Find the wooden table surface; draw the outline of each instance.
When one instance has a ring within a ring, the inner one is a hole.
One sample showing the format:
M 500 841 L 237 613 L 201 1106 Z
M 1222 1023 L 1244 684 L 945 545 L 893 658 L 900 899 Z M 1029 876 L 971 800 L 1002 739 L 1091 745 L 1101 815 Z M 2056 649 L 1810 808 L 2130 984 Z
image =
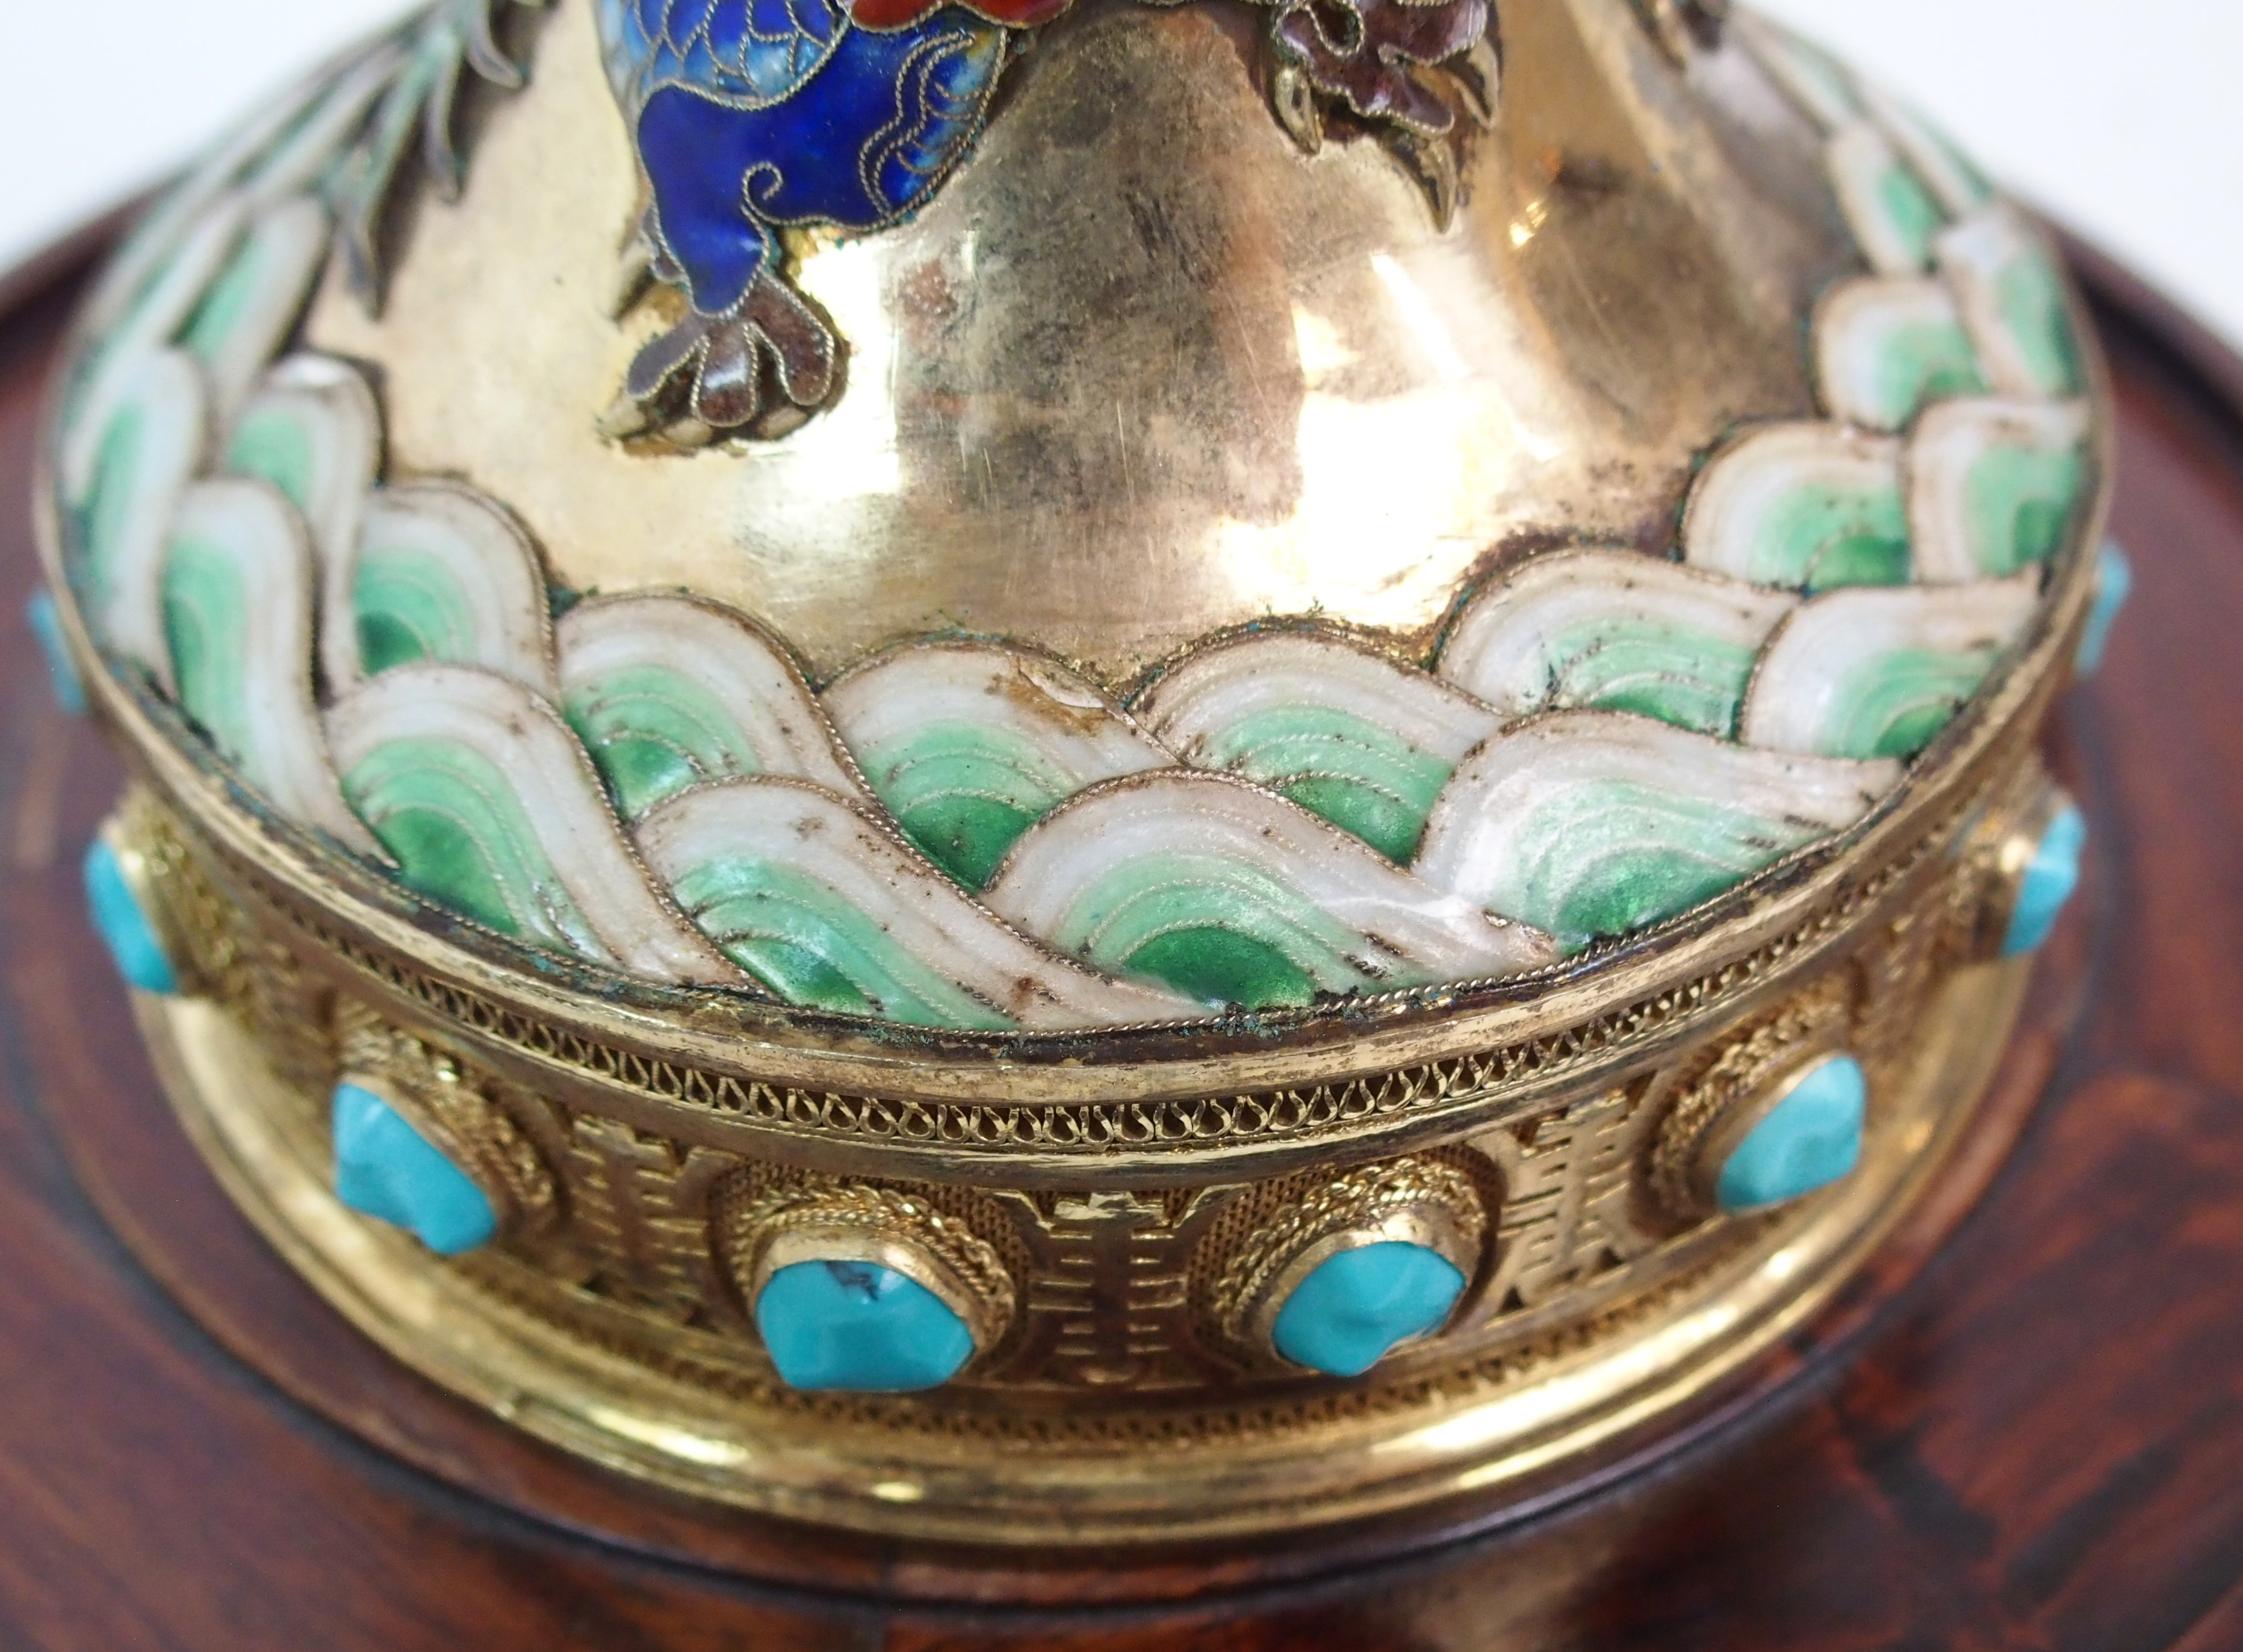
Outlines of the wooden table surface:
M 256 1312 L 283 1317 L 303 1345 L 369 1369 L 353 1332 L 280 1275 L 212 1189 L 159 1099 L 118 987 L 81 920 L 76 865 L 118 776 L 94 735 L 53 708 L 37 653 L 18 630 L 0 666 L 0 1649 L 7 1652 L 1561 1652 L 1573 1648 L 2063 1649 L 2066 1652 L 2200 1652 L 2243 1645 L 2243 367 L 2109 267 L 2089 264 L 2124 413 L 2117 533 L 2133 554 L 2138 593 L 2102 674 L 2065 708 L 2055 755 L 2096 827 L 2085 890 L 2048 971 L 2086 1011 L 2019 1058 L 2047 1097 L 1990 1195 L 1939 1257 L 1856 1340 L 1856 1357 L 1804 1369 L 1788 1396 L 1642 1475 L 1501 1536 L 1279 1594 L 1068 1615 L 906 1606 L 757 1585 L 512 1512 L 405 1466 L 289 1397 L 179 1308 L 117 1233 L 172 1231 L 242 1263 Z M 0 617 L 17 614 L 36 575 L 27 507 L 40 386 L 83 263 L 82 248 L 0 285 Z M 88 1183 L 65 1145 L 110 1166 Z M 543 1454 L 539 1474 L 596 1477 Z

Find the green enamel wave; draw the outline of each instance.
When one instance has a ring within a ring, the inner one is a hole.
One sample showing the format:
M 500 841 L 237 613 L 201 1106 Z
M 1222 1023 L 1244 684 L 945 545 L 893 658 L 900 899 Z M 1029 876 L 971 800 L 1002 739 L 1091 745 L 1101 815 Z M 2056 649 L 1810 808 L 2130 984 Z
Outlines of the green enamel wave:
M 1406 863 L 1414 851 L 1429 812 L 1455 764 L 1411 745 L 1387 728 L 1333 706 L 1303 705 L 1265 709 L 1243 716 L 1209 741 L 1200 762 L 1261 782 L 1365 842 L 1397 863 Z
M 1904 584 L 1910 574 L 1910 538 L 1904 503 L 1898 487 L 1860 489 L 1802 480 L 1771 505 L 1758 525 L 1752 549 L 1753 577 L 1759 581 L 1814 592 L 1843 586 Z
M 2061 277 L 2047 256 L 2036 247 L 2005 262 L 1994 282 L 1996 302 L 2004 324 L 2017 346 L 2025 366 L 2037 388 L 2046 396 L 2074 394 L 2081 386 L 2078 354 Z
M 138 404 L 126 403 L 112 415 L 99 443 L 92 487 L 81 516 L 80 542 L 84 547 L 84 567 L 91 589 L 105 597 L 112 592 L 120 547 L 146 482 L 144 455 L 149 440 L 148 414 Z
M 238 761 L 254 746 L 254 713 L 251 705 L 247 672 L 252 649 L 244 628 L 256 594 L 245 588 L 239 561 L 229 547 L 192 535 L 182 535 L 171 542 L 162 584 L 162 612 L 178 704 L 222 752 Z
M 674 884 L 673 896 L 694 922 L 724 952 L 784 1002 L 798 1006 L 876 1017 L 913 1026 L 999 1030 L 1013 1024 L 1007 1017 L 894 943 L 880 917 L 859 908 L 825 882 L 799 870 L 744 856 L 719 856 L 688 870 Z
M 1896 429 L 1907 423 L 1917 411 L 1932 401 L 1983 393 L 1986 387 L 1974 346 L 1959 322 L 1917 322 L 1892 328 L 1880 342 L 1871 375 L 1870 397 L 1883 427 Z
M 505 936 L 596 957 L 606 955 L 544 850 L 517 791 L 497 764 L 461 742 L 430 739 L 393 739 L 377 747 L 341 776 L 346 798 L 397 862 L 400 880 L 419 893 Z
M 1054 944 L 1112 973 L 1148 977 L 1205 1004 L 1258 1008 L 1308 1005 L 1323 991 L 1379 991 L 1402 984 L 1366 970 L 1360 957 L 1364 938 L 1280 877 L 1258 867 L 1225 856 L 1174 852 L 1139 856 L 1112 869 L 1075 894 Z
M 422 661 L 467 662 L 477 658 L 478 625 L 475 603 L 441 555 L 428 550 L 401 545 L 363 554 L 356 567 L 352 596 L 362 668 L 368 676 L 398 666 Z
M 1997 650 L 1947 651 L 1898 648 L 1871 657 L 1842 675 L 1831 696 L 1827 742 L 1822 749 L 1829 755 L 1852 758 L 1907 757 L 1922 749 L 1948 724 L 1977 689 L 1999 657 Z
M 247 236 L 194 310 L 178 335 L 178 342 L 207 368 L 219 365 L 229 345 L 251 317 L 264 279 L 270 251 L 257 235 Z
M 309 514 L 314 510 L 318 460 L 312 437 L 301 417 L 293 412 L 269 409 L 252 412 L 239 421 L 227 444 L 226 468 L 236 473 L 269 481 L 300 511 Z
M 1708 634 L 1632 619 L 1619 618 L 1567 628 L 1553 636 L 1549 648 L 1555 682 L 1553 703 L 1639 713 L 1670 724 L 1711 734 L 1726 735 L 1733 729 L 1756 656 L 1755 648 Z
M 1070 776 L 1047 759 L 1031 741 L 1000 724 L 940 720 L 916 726 L 908 737 L 866 747 L 856 754 L 873 790 L 915 844 L 947 872 L 970 889 L 982 888 L 1023 831 L 1077 789 Z
M 1535 847 L 1518 872 L 1518 917 L 1553 933 L 1566 950 L 1578 950 L 1597 938 L 1621 936 L 1673 917 L 1734 886 L 1821 832 L 1805 832 L 1787 822 L 1715 802 L 1684 797 L 1638 781 L 1613 779 L 1572 786 L 1545 802 L 1533 817 L 1530 837 Z
M 1937 234 L 1946 224 L 1945 215 L 1938 202 L 1907 165 L 1897 165 L 1883 169 L 1876 179 L 1875 192 L 1876 205 L 1896 244 L 1906 250 L 1919 267 L 1930 260 Z
M 1977 566 L 1989 576 L 2004 576 L 2051 557 L 2062 546 L 2085 480 L 2085 460 L 2078 448 L 2051 448 L 1999 444 L 1989 447 L 1971 467 L 1965 487 L 1964 512 Z
M 671 796 L 704 782 L 758 774 L 763 769 L 753 744 L 719 697 L 690 675 L 654 663 L 619 668 L 591 682 L 579 684 L 568 694 L 563 708 L 627 818 L 636 818 Z

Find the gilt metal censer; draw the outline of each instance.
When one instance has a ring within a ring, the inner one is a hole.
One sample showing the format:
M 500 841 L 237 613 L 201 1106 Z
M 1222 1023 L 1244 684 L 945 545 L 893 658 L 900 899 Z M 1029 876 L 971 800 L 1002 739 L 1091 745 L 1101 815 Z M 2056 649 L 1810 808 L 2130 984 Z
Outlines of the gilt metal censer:
M 227 138 L 146 218 L 87 304 L 54 400 L 43 496 L 52 636 L 134 774 L 87 876 L 174 1105 L 236 1201 L 344 1316 L 434 1380 L 608 1467 L 765 1514 L 985 1547 L 1262 1540 L 1400 1510 L 1515 1499 L 1607 1461 L 1711 1397 L 1829 1302 L 1964 1145 L 2038 948 L 2075 880 L 2084 827 L 2036 755 L 2042 723 L 2124 583 L 2100 543 L 2111 420 L 2079 309 L 2038 231 L 1925 124 L 1800 39 L 1710 0 L 442 0 Z

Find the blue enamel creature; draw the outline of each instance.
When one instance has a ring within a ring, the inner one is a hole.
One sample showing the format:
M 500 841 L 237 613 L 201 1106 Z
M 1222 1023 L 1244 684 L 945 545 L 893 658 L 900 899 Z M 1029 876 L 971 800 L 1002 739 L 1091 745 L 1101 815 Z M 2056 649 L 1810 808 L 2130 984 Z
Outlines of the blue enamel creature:
M 661 280 L 684 293 L 687 315 L 641 349 L 603 429 L 616 438 L 653 433 L 682 447 L 735 435 L 782 436 L 836 393 L 839 342 L 831 325 L 790 279 L 781 232 L 811 226 L 861 235 L 892 225 L 926 205 L 973 144 L 1016 36 L 1052 21 L 1072 0 L 596 0 L 604 60 L 650 190 L 636 277 Z M 1486 120 L 1499 72 L 1488 31 L 1492 0 L 1263 0 L 1281 118 L 1307 149 L 1323 142 L 1324 103 L 1379 131 L 1421 178 L 1444 218 L 1455 196 L 1452 99 Z M 1450 63 L 1452 93 L 1438 94 L 1422 71 Z
M 600 0 L 599 19 L 609 76 L 635 136 L 653 199 L 644 225 L 652 274 L 684 289 L 690 312 L 639 353 L 626 381 L 627 404 L 642 411 L 683 391 L 683 412 L 715 431 L 732 430 L 821 405 L 833 386 L 836 345 L 832 328 L 785 277 L 778 236 L 784 227 L 820 225 L 863 233 L 892 223 L 926 202 L 972 143 L 1006 55 L 1007 29 L 960 6 L 943 6 L 894 29 L 868 29 L 836 0 Z

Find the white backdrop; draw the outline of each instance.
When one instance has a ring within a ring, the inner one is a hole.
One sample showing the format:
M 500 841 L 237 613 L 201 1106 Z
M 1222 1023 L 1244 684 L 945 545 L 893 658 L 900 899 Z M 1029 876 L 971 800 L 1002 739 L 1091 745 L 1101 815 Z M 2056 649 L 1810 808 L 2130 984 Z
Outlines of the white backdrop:
M 2243 51 L 2243 7 L 2232 0 L 1760 0 L 1762 4 L 1850 54 L 1944 122 L 1998 175 L 2115 249 L 2243 342 L 2243 103 L 2232 86 Z M 153 177 L 234 111 L 398 9 L 397 0 L 104 0 L 91 29 L 82 5 L 10 0 L 10 50 L 0 56 L 0 266 L 10 263 L 101 205 Z

